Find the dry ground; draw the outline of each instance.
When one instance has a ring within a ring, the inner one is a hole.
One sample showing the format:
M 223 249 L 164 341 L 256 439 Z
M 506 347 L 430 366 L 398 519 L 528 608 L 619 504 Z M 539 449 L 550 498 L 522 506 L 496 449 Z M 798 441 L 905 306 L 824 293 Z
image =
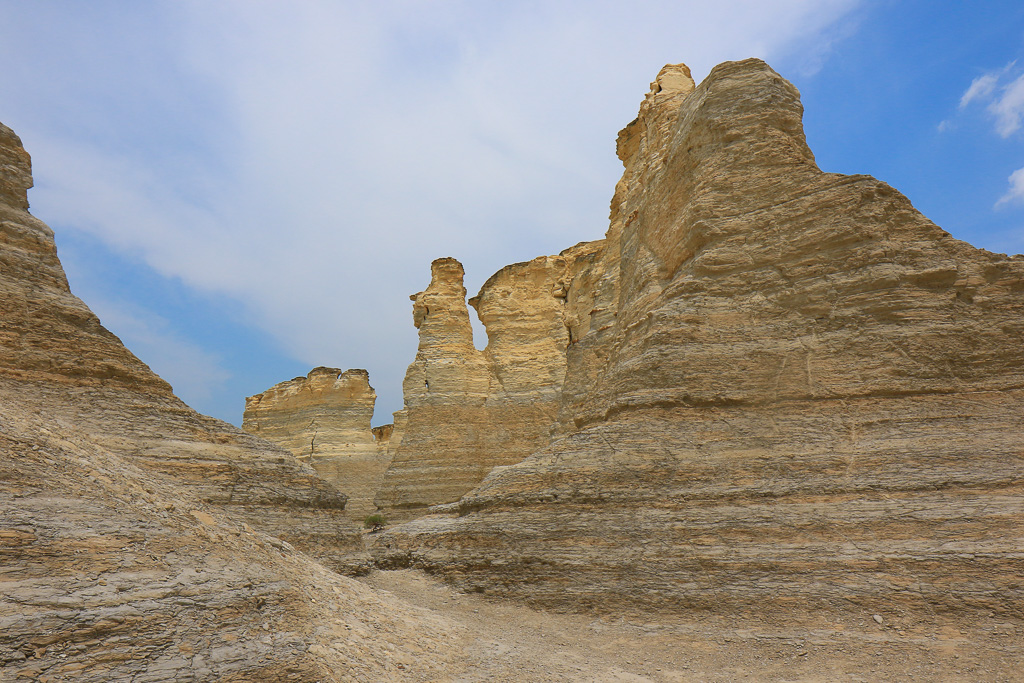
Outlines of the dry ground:
M 710 617 L 693 621 L 641 621 L 541 612 L 516 604 L 493 602 L 481 596 L 462 594 L 415 570 L 377 571 L 362 579 L 369 585 L 442 616 L 462 627 L 460 648 L 466 653 L 461 667 L 442 680 L 454 683 L 485 681 L 587 681 L 614 682 L 739 681 L 1024 681 L 1024 624 L 993 616 L 967 630 L 963 624 L 906 618 L 877 624 L 870 614 L 849 616 L 844 622 L 820 627 L 776 627 L 754 622 L 739 623 Z M 409 664 L 409 679 L 421 679 Z

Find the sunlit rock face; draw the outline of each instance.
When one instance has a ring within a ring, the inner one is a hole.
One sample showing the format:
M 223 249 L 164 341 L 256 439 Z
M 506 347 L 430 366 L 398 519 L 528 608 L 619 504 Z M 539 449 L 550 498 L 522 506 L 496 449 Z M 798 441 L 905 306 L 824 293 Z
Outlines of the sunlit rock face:
M 392 461 L 375 502 L 394 519 L 439 502 L 452 502 L 479 481 L 494 464 L 482 461 L 477 455 L 477 441 L 481 428 L 488 428 L 484 414 L 486 401 L 491 389 L 491 378 L 484 355 L 475 348 L 466 300 L 462 265 L 452 257 L 433 261 L 431 282 L 427 289 L 412 296 L 414 323 L 419 331 L 419 346 L 414 362 L 409 366 L 403 384 L 405 408 L 395 415 L 395 434 L 392 438 Z
M 333 484 L 349 498 L 346 508 L 352 518 L 361 519 L 375 510 L 373 500 L 389 463 L 388 446 L 392 425 L 371 428 L 376 396 L 366 370 L 356 369 L 342 371 L 337 368 L 317 367 L 306 376 L 277 384 L 266 391 L 246 399 L 242 428 L 247 432 L 277 444 L 313 467 L 320 476 Z
M 396 653 L 436 651 L 443 664 L 445 625 L 374 597 L 367 589 L 324 568 L 359 569 L 361 535 L 343 515 L 345 496 L 284 450 L 189 409 L 70 292 L 49 228 L 29 214 L 26 191 L 32 184 L 29 158 L 16 134 L 0 124 L 0 680 L 70 680 L 90 682 L 121 680 L 335 680 L 339 670 L 357 681 L 393 679 Z
M 451 503 L 478 484 L 494 467 L 514 463 L 548 444 L 555 429 L 569 335 L 565 319 L 566 299 L 578 260 L 599 250 L 600 243 L 587 243 L 558 254 L 508 266 L 491 277 L 468 303 L 475 308 L 487 332 L 488 343 L 483 351 L 474 348 L 461 264 L 453 258 L 439 259 L 433 263 L 430 287 L 412 297 L 414 321 L 419 330 L 419 349 L 404 381 L 405 409 L 397 414 L 391 449 L 394 457 L 375 502 L 395 518 L 409 517 L 434 504 Z
M 567 354 L 554 442 L 523 461 L 497 469 L 456 504 L 383 535 L 375 551 L 381 565 L 410 564 L 435 571 L 462 588 L 521 598 L 545 606 L 601 609 L 714 609 L 720 612 L 807 614 L 815 610 L 920 609 L 1024 615 L 1024 557 L 1024 258 L 992 254 L 954 239 L 923 216 L 896 190 L 870 177 L 824 173 L 818 168 L 804 138 L 798 90 L 759 60 L 722 63 L 696 88 L 683 65 L 665 67 L 617 144 L 625 170 L 613 197 L 610 227 L 602 246 L 580 260 L 566 293 Z

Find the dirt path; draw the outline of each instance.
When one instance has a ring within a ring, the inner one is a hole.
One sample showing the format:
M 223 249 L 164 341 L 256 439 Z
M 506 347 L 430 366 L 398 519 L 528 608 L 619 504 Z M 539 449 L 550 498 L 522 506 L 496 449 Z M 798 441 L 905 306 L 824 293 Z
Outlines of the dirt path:
M 363 581 L 404 601 L 437 613 L 465 628 L 460 645 L 466 656 L 465 669 L 450 676 L 449 682 L 512 681 L 674 682 L 679 681 L 1024 681 L 1024 627 L 995 618 L 968 633 L 952 623 L 940 625 L 911 621 L 877 624 L 870 615 L 823 629 L 775 628 L 761 624 L 737 624 L 706 619 L 698 622 L 652 623 L 541 612 L 516 604 L 494 602 L 477 595 L 462 594 L 415 570 L 374 572 Z

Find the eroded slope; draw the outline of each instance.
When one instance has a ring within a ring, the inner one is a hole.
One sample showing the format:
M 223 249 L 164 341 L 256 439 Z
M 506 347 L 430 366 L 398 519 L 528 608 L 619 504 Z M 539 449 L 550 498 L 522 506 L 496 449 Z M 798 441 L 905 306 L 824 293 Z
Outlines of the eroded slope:
M 263 680 L 387 680 L 423 653 L 430 653 L 406 679 L 432 681 L 453 655 L 447 643 L 450 626 L 443 620 L 375 596 L 363 586 L 332 572 L 295 548 L 302 548 L 334 568 L 359 568 L 359 534 L 343 516 L 344 496 L 284 450 L 189 409 L 171 393 L 171 388 L 128 351 L 69 290 L 49 229 L 29 214 L 26 192 L 31 185 L 29 157 L 12 131 L 0 124 L 0 676 L 1 680 L 150 681 Z

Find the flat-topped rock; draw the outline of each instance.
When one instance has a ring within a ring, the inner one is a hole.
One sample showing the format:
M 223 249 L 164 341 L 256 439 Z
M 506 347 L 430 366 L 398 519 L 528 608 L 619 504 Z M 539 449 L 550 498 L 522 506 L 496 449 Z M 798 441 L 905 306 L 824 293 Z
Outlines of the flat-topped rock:
M 366 370 L 317 367 L 306 376 L 280 383 L 261 393 L 246 399 L 242 430 L 279 445 L 313 467 L 321 477 L 334 484 L 348 497 L 346 508 L 352 518 L 359 520 L 375 510 L 373 500 L 390 460 L 388 455 L 389 429 L 371 427 L 376 396 Z

